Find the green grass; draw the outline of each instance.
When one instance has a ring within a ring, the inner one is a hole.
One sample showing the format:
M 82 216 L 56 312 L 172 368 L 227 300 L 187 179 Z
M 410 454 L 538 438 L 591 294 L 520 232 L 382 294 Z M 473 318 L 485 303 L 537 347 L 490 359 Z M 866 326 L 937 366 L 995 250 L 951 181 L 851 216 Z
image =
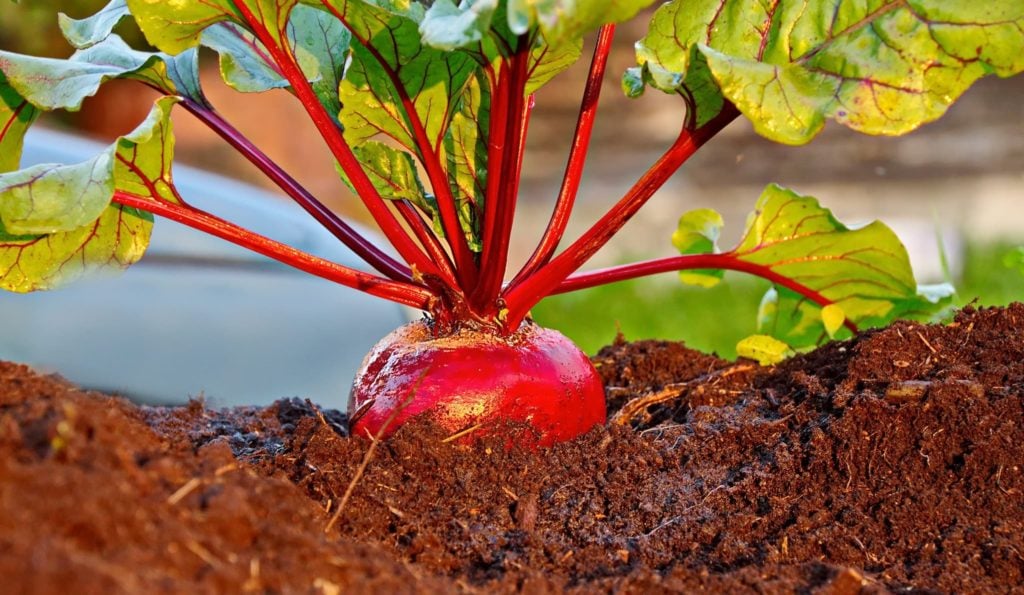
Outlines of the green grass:
M 1013 255 L 1019 250 L 1014 244 L 997 244 L 988 246 L 968 246 L 965 269 L 961 280 L 956 284 L 958 291 L 958 304 L 963 305 L 977 298 L 977 304 L 982 306 L 1003 305 L 1016 301 L 1024 301 L 1024 267 L 1014 263 Z
M 561 330 L 589 354 L 612 342 L 618 330 L 629 340 L 658 338 L 684 341 L 690 347 L 731 359 L 735 357 L 735 344 L 742 338 L 756 332 L 756 315 L 759 301 L 769 284 L 761 280 L 729 273 L 724 282 L 711 289 L 700 289 L 673 282 L 672 275 L 629 281 L 548 298 L 534 308 L 533 315 L 539 324 Z M 1004 263 L 1004 258 L 1015 249 L 1012 244 L 970 246 L 966 254 L 965 273 L 957 283 L 957 304 L 999 305 L 1024 300 L 1024 268 L 1014 268 Z

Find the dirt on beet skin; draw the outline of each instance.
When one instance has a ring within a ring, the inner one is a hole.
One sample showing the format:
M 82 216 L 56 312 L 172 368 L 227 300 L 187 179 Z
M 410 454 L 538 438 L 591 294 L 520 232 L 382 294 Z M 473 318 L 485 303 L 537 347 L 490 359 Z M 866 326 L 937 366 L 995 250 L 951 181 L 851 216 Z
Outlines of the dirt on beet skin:
M 371 442 L 346 436 L 343 414 L 293 398 L 267 408 L 207 409 L 199 402 L 180 408 L 141 408 L 119 398 L 85 392 L 12 363 L 0 367 L 0 590 L 11 593 L 281 592 L 285 593 L 500 592 L 638 592 L 680 591 L 840 593 L 903 591 L 979 593 L 1022 591 L 1024 578 L 1024 304 L 1000 309 L 964 310 L 951 325 L 900 324 L 817 350 L 771 369 L 724 361 L 667 341 L 617 342 L 593 358 L 607 385 L 611 423 L 573 442 L 537 453 L 508 452 L 498 443 L 452 444 L 436 428 L 412 423 L 367 456 Z

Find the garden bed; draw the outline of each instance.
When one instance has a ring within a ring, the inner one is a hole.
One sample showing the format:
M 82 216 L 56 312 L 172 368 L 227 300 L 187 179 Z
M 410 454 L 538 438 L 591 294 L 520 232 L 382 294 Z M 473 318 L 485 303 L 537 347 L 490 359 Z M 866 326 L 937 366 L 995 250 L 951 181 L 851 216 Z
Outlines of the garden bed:
M 264 409 L 141 408 L 117 398 L 86 392 L 14 364 L 0 364 L 0 573 L 9 592 L 372 592 L 431 591 L 693 590 L 853 593 L 905 589 L 971 592 L 1014 590 L 1024 584 L 1024 306 L 965 311 L 949 326 L 902 323 L 824 348 L 768 369 L 731 363 L 664 342 L 617 343 L 594 357 L 607 385 L 613 419 L 625 407 L 637 413 L 630 424 L 611 423 L 574 442 L 538 453 L 507 452 L 497 443 L 461 446 L 432 428 L 412 423 L 367 457 L 370 441 L 345 437 L 343 415 L 293 398 Z M 627 404 L 639 397 L 653 404 L 645 408 Z

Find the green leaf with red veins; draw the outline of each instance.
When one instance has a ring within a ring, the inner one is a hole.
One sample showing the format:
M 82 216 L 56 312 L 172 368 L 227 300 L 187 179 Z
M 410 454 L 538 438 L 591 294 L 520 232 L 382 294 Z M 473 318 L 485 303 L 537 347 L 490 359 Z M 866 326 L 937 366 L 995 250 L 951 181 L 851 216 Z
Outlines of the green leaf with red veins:
M 178 100 L 172 96 L 159 99 L 146 120 L 130 133 L 119 138 L 103 152 L 85 162 L 70 165 L 40 164 L 21 170 L 0 174 L 0 218 L 9 234 L 44 234 L 74 230 L 94 222 L 108 206 L 115 189 L 166 201 L 177 202 L 170 174 L 170 163 L 173 153 L 173 137 L 169 118 L 171 109 Z
M 113 29 L 124 17 L 129 16 L 126 0 L 113 0 L 98 12 L 91 16 L 83 19 L 72 19 L 62 12 L 58 16 L 59 25 L 66 40 L 77 49 L 84 49 L 92 46 L 106 39 L 111 33 Z
M 831 335 L 849 336 L 847 328 L 835 330 L 835 321 L 840 317 L 861 327 L 879 326 L 901 317 L 917 318 L 929 316 L 945 304 L 949 295 L 921 292 L 914 279 L 906 251 L 895 234 L 888 227 L 877 221 L 862 227 L 850 228 L 840 222 L 814 198 L 771 184 L 764 191 L 748 219 L 746 231 L 738 246 L 722 255 L 737 261 L 749 272 L 769 278 L 775 284 L 762 301 L 759 317 L 759 331 L 773 336 L 796 348 L 817 344 Z M 822 307 L 830 304 L 836 305 L 823 320 Z
M 348 30 L 335 18 L 321 10 L 300 5 L 292 10 L 286 30 L 286 39 L 292 53 L 320 101 L 327 111 L 336 118 L 341 108 L 338 92 L 338 86 L 343 75 L 350 36 Z M 218 52 L 221 76 L 228 85 L 239 92 L 254 93 L 281 88 L 290 88 L 290 84 L 273 60 L 269 51 L 253 34 L 240 25 L 231 21 L 213 24 L 202 33 L 201 44 Z
M 173 183 L 172 168 L 175 141 L 172 122 L 170 118 L 172 106 L 177 102 L 177 98 L 169 97 L 158 100 L 146 120 L 128 135 L 119 138 L 115 145 L 115 166 L 113 172 L 113 179 L 117 190 L 165 202 L 182 203 Z
M 152 215 L 134 209 L 112 206 L 91 224 L 75 230 L 46 235 L 17 235 L 8 233 L 0 222 L 0 289 L 21 293 L 55 288 L 97 271 L 123 269 L 138 261 L 143 255 L 148 244 L 152 225 Z
M 205 18 L 192 23 L 179 22 L 187 33 L 189 47 L 197 38 L 219 54 L 222 76 L 229 85 L 242 92 L 257 92 L 288 86 L 263 44 L 242 24 L 244 20 L 233 2 L 225 0 L 220 2 L 188 2 L 158 6 L 143 2 L 137 7 L 136 19 L 155 45 L 177 51 L 178 45 L 164 41 L 167 30 L 152 24 L 174 21 L 194 11 L 204 12 Z M 340 108 L 336 90 L 343 71 L 349 36 L 345 28 L 324 11 L 297 5 L 297 0 L 250 0 L 241 5 L 249 9 L 277 40 L 285 39 L 318 96 L 331 113 L 336 114 Z M 118 54 L 117 66 L 128 69 L 132 60 L 138 63 L 152 56 L 159 56 L 173 83 L 160 80 L 146 80 L 153 86 L 203 102 L 194 63 L 194 49 L 173 55 L 136 52 L 118 41 L 118 47 L 109 47 L 104 51 Z M 102 42 L 114 45 L 110 31 L 119 19 L 127 14 L 126 0 L 115 0 L 93 17 L 79 21 L 62 18 L 62 26 L 68 38 L 75 46 L 89 48 Z M 97 62 L 81 57 L 79 61 Z
M 25 99 L 18 94 L 16 90 L 9 85 L 2 71 L 0 71 L 0 173 L 11 171 L 18 168 L 22 151 L 24 135 L 27 130 L 36 119 L 40 112 Z
M 646 37 L 637 44 L 637 57 L 643 74 L 631 73 L 628 87 L 635 92 L 638 80 L 669 92 L 692 89 L 693 49 L 703 53 L 711 76 L 722 94 L 746 115 L 760 134 L 782 143 L 801 144 L 816 136 L 828 118 L 868 134 L 903 134 L 939 117 L 977 79 L 991 72 L 1006 77 L 1024 70 L 1024 4 L 1015 0 L 976 2 L 942 0 L 875 0 L 868 2 L 763 2 L 751 0 L 673 0 L 657 10 Z M 698 110 L 713 111 L 698 100 Z
M 853 335 L 846 326 L 835 328 L 830 326 L 828 313 L 801 294 L 780 286 L 776 286 L 766 292 L 761 301 L 758 312 L 758 329 L 783 339 L 796 348 L 812 347 L 828 339 L 844 339 Z M 897 319 L 905 319 L 936 322 L 944 318 L 950 311 L 955 290 L 949 283 L 929 286 L 919 285 L 915 295 L 901 299 L 892 299 L 889 306 L 874 308 L 864 308 L 861 318 L 854 321 L 860 329 L 884 326 Z M 846 309 L 841 302 L 835 306 L 839 310 L 831 312 L 833 315 L 842 314 L 844 323 L 848 317 Z
M 541 44 L 532 50 L 529 68 L 529 77 L 525 89 L 527 95 L 532 94 L 558 74 L 564 71 L 577 61 L 581 55 L 583 43 L 582 38 L 572 39 L 555 46 Z
M 300 0 L 303 4 L 320 7 L 335 15 L 341 15 L 348 28 L 359 35 L 378 26 L 371 22 L 382 18 L 386 19 L 388 15 L 402 16 L 417 23 L 423 22 L 428 7 L 420 0 Z
M 686 213 L 681 217 L 672 238 L 673 245 L 684 255 L 691 254 L 718 253 L 717 241 L 724 223 L 721 214 L 711 209 L 698 209 Z M 705 287 L 714 287 L 722 278 L 725 271 L 718 270 L 684 270 L 679 272 L 680 280 L 685 283 Z
M 292 10 L 287 29 L 288 38 L 299 63 L 319 100 L 329 113 L 338 118 L 342 108 L 339 96 L 339 87 L 344 76 L 351 38 L 351 34 L 340 21 L 324 10 L 299 5 Z
M 301 69 L 311 83 L 315 93 L 329 113 L 336 116 L 342 109 L 338 97 L 338 87 L 344 72 L 350 37 L 348 30 L 333 16 L 319 9 L 299 5 L 292 9 L 286 30 L 287 42 Z M 240 92 L 261 92 L 278 88 L 288 88 L 289 84 L 272 58 L 268 49 L 248 30 L 232 21 L 212 25 L 202 33 L 201 44 L 218 52 L 221 76 L 228 85 Z
M 286 29 L 294 8 L 299 4 L 299 0 L 177 0 L 170 2 L 163 0 L 126 0 L 131 13 L 150 43 L 165 52 L 175 54 L 200 44 L 204 31 L 218 23 L 233 22 L 255 34 L 255 29 L 246 21 L 245 14 L 251 14 L 259 27 L 265 29 L 275 43 L 285 46 L 288 36 Z M 319 2 L 310 0 L 304 3 L 319 6 Z
M 287 88 L 289 84 L 272 60 L 266 47 L 251 33 L 236 23 L 224 22 L 212 25 L 203 32 L 201 40 L 202 45 L 216 51 L 219 57 L 219 66 L 221 75 L 226 84 L 237 91 L 246 93 L 261 92 L 278 88 Z
M 169 94 L 178 94 L 201 100 L 199 88 L 195 51 L 190 51 L 174 57 L 159 53 L 140 52 L 132 49 L 117 35 L 109 35 L 106 39 L 86 49 L 78 51 L 67 60 L 26 56 L 0 50 L 0 69 L 6 76 L 11 87 L 37 107 L 47 111 L 58 109 L 77 111 L 85 98 L 94 95 L 102 84 L 112 79 L 129 78 L 140 80 Z
M 419 177 L 415 162 L 412 155 L 378 141 L 368 141 L 354 150 L 371 181 L 383 198 L 391 200 L 408 200 L 427 213 L 433 218 L 436 212 L 436 204 L 426 191 Z M 345 173 L 341 170 L 342 179 L 351 186 Z
M 197 46 L 204 30 L 216 23 L 226 21 L 243 22 L 241 14 L 230 0 L 177 0 L 170 2 L 163 0 L 126 0 L 131 13 L 149 43 L 162 51 L 173 55 Z
M 417 22 L 358 2 L 347 2 L 341 15 L 359 43 L 353 43 L 352 62 L 340 87 L 341 102 L 345 106 L 340 115 L 346 137 L 355 146 L 379 134 L 391 137 L 404 147 L 418 154 L 413 125 L 402 110 L 403 101 L 410 101 L 431 146 L 437 147 L 449 124 L 455 102 L 478 65 L 467 52 L 448 52 L 429 47 L 421 41 Z
M 450 126 L 444 137 L 443 148 L 450 185 L 457 202 L 460 223 L 472 250 L 478 252 L 482 249 L 477 223 L 483 210 L 486 192 L 488 148 L 487 144 L 490 116 L 490 91 L 483 74 L 479 74 L 470 81 L 461 97 Z
M 106 151 L 80 164 L 66 165 L 42 164 L 0 175 L 0 218 L 8 232 L 18 234 L 41 234 L 73 230 L 94 221 L 108 205 L 114 189 L 111 173 L 114 165 L 110 151 Z
M 642 9 L 652 4 L 654 0 L 509 0 L 508 5 L 508 25 L 515 34 L 525 33 L 531 26 L 537 25 L 547 42 L 556 46 L 567 41 L 575 40 L 597 29 L 604 24 L 624 22 L 632 18 Z
M 479 251 L 478 214 L 482 211 L 486 187 L 488 123 L 490 102 L 486 68 L 501 69 L 500 60 L 517 43 L 506 25 L 504 5 L 493 2 L 437 2 L 424 12 L 416 10 L 417 4 L 380 6 L 357 1 L 323 0 L 351 30 L 358 43 L 353 44 L 353 61 L 340 88 L 343 108 L 341 118 L 347 139 L 356 147 L 377 135 L 386 135 L 418 156 L 414 125 L 401 106 L 411 103 L 431 148 L 441 153 L 455 199 L 460 225 L 472 250 Z M 578 37 L 555 47 L 539 44 L 531 52 L 528 81 L 523 93 L 531 93 L 577 60 L 583 43 Z
M 460 49 L 474 53 L 480 62 L 492 62 L 501 54 L 505 54 L 516 45 L 515 35 L 507 26 L 506 5 L 495 0 L 462 1 L 457 7 L 451 0 L 439 0 L 428 9 L 419 27 L 423 42 L 433 47 L 449 51 Z M 547 43 L 543 37 L 538 37 L 531 54 L 528 80 L 525 90 L 526 95 L 531 94 L 578 60 L 582 50 L 582 37 L 567 39 L 554 44 Z
M 161 201 L 180 202 L 171 177 L 171 163 L 174 145 L 170 113 L 178 98 L 166 97 L 158 100 L 146 120 L 130 134 L 121 137 L 106 150 L 94 158 L 77 165 L 41 165 L 0 175 L 0 288 L 22 292 L 52 288 L 98 269 L 126 267 L 142 257 L 150 236 L 153 218 L 150 214 L 110 202 L 116 190 Z

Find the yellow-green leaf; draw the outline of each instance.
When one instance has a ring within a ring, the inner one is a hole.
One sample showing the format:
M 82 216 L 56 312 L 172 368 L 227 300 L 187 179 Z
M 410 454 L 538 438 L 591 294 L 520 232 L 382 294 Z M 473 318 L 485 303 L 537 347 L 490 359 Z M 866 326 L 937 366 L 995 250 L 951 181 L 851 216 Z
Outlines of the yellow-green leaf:
M 824 327 L 829 337 L 834 337 L 837 332 L 844 324 L 846 317 L 841 306 L 837 304 L 828 304 L 821 309 L 821 316 Z
M 639 11 L 653 3 L 653 0 L 510 0 L 508 4 L 508 25 L 515 34 L 524 34 L 531 25 L 536 25 L 549 43 L 556 45 L 565 41 L 581 37 L 607 23 L 620 23 L 633 18 Z
M 46 235 L 10 235 L 0 223 L 0 289 L 17 292 L 53 289 L 99 270 L 122 269 L 138 261 L 144 253 L 149 241 L 152 225 L 152 216 L 147 213 L 111 204 L 95 221 L 78 229 Z
M 1014 0 L 973 1 L 965 0 L 901 0 L 790 2 L 760 2 L 752 0 L 671 0 L 656 12 L 647 35 L 636 47 L 640 69 L 631 73 L 626 82 L 630 94 L 638 94 L 643 83 L 670 92 L 681 92 L 704 122 L 722 101 L 704 85 L 711 80 L 719 93 L 737 106 L 760 134 L 782 143 L 802 144 L 814 137 L 829 118 L 866 134 L 902 134 L 937 118 L 979 77 L 992 73 L 1006 77 L 1024 70 L 1024 3 Z M 699 76 L 702 65 L 694 57 L 694 49 L 705 57 L 709 76 Z
M 39 111 L 29 102 L 20 95 L 9 85 L 2 71 L 0 71 L 0 173 L 11 171 L 18 168 L 22 151 L 24 135 L 27 130 L 39 115 Z
M 737 356 L 755 360 L 762 366 L 769 366 L 777 364 L 794 355 L 794 351 L 785 343 L 773 337 L 765 335 L 753 335 L 743 339 L 736 344 Z
M 0 174 L 0 288 L 22 292 L 53 288 L 97 269 L 123 268 L 137 261 L 143 254 L 150 236 L 152 216 L 148 213 L 110 203 L 116 190 L 165 202 L 179 202 L 170 173 L 174 142 L 169 112 L 179 98 L 165 97 L 158 100 L 146 120 L 130 133 L 121 137 L 106 150 L 88 161 L 75 165 L 42 164 L 28 169 Z
M 771 184 L 765 189 L 748 219 L 745 233 L 736 248 L 719 255 L 734 268 L 769 279 L 774 283 L 762 300 L 758 315 L 758 330 L 797 348 L 815 345 L 828 338 L 849 336 L 847 321 L 862 327 L 880 326 L 899 318 L 927 318 L 949 302 L 950 291 L 934 291 L 916 284 L 904 246 L 889 228 L 877 221 L 855 229 L 846 227 L 815 199 Z M 712 252 L 707 249 L 690 252 Z M 699 240 L 692 246 L 701 247 Z
M 421 41 L 417 23 L 408 18 L 354 2 L 345 4 L 345 22 L 360 43 L 354 44 L 351 64 L 340 87 L 342 108 L 341 119 L 349 143 L 357 145 L 380 134 L 390 137 L 407 149 L 418 154 L 414 129 L 403 108 L 403 97 L 408 99 L 432 146 L 436 146 L 447 130 L 457 100 L 478 66 L 471 54 L 461 51 L 448 52 L 429 47 Z
M 532 51 L 529 69 L 530 74 L 524 91 L 526 95 L 532 94 L 553 78 L 576 62 L 581 55 L 583 43 L 582 37 L 574 40 L 569 40 L 556 46 L 541 44 Z
M 717 241 L 724 223 L 721 215 L 714 210 L 705 208 L 689 211 L 680 218 L 677 228 L 672 237 L 673 245 L 683 254 L 718 253 Z M 711 269 L 701 270 L 680 270 L 679 277 L 682 282 L 703 287 L 712 287 L 722 280 L 724 271 L 720 269 Z
M 229 20 L 241 21 L 241 16 L 230 0 L 126 0 L 130 11 L 149 43 L 167 53 L 173 55 L 198 45 L 203 31 L 213 24 Z

